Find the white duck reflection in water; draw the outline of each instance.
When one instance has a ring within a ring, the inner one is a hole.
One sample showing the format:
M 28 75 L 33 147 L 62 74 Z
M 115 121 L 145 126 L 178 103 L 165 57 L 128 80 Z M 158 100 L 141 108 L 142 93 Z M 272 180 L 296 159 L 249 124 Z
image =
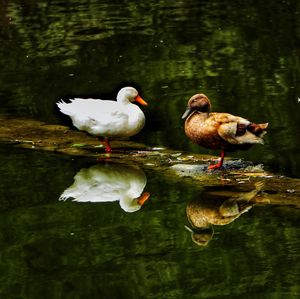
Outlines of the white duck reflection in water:
M 207 196 L 200 198 L 195 199 L 189 202 L 186 208 L 187 217 L 191 227 L 185 226 L 185 227 L 191 234 L 192 241 L 200 246 L 206 246 L 213 237 L 214 232 L 213 227 L 215 225 L 226 225 L 234 221 L 244 213 L 250 210 L 255 203 L 255 197 L 263 189 L 263 182 L 257 182 L 255 185 L 255 189 L 249 192 L 238 192 L 235 194 L 231 191 L 231 197 L 224 198 L 224 194 L 220 191 L 213 192 L 212 194 L 206 194 Z
M 105 164 L 99 164 L 86 168 L 81 169 L 74 177 L 74 183 L 62 193 L 59 199 L 64 201 L 68 199 L 78 202 L 109 202 L 118 201 L 122 209 L 127 212 L 137 212 L 150 196 L 149 192 L 143 192 L 147 182 L 145 174 L 141 169 L 135 166 L 112 163 L 107 163 Z

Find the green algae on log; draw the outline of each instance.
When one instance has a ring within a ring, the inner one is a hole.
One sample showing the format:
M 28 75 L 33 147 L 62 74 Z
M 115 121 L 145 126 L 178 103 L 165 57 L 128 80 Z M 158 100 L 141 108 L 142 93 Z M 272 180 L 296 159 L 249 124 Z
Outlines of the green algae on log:
M 189 183 L 195 187 L 195 180 L 201 189 L 210 186 L 230 185 L 243 187 L 245 191 L 253 189 L 254 184 L 260 181 L 264 181 L 264 189 L 255 197 L 258 203 L 270 203 L 278 205 L 291 205 L 300 207 L 300 180 L 277 175 L 265 171 L 262 164 L 256 165 L 250 162 L 237 159 L 226 159 L 222 170 L 214 171 L 208 171 L 207 166 L 213 157 L 206 155 L 188 153 L 184 153 L 160 147 L 151 147 L 131 141 L 112 141 L 113 152 L 110 154 L 106 154 L 100 144 L 99 140 L 95 137 L 66 126 L 49 124 L 35 120 L 25 119 L 16 119 L 4 117 L 0 117 L 0 119 L 5 126 L 2 126 L 0 130 L 0 142 L 13 144 L 17 147 L 57 152 L 75 156 L 85 156 L 105 161 L 107 159 L 112 162 L 116 162 L 128 164 L 137 163 L 146 169 L 157 171 L 175 181 L 184 177 L 188 188 Z

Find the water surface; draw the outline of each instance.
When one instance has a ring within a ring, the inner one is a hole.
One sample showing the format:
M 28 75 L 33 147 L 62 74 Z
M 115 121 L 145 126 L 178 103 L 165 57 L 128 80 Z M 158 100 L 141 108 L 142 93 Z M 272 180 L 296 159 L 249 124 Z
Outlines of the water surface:
M 205 247 L 195 244 L 185 226 L 191 226 L 186 213 L 187 206 L 196 201 L 203 206 L 208 199 L 218 204 L 226 199 L 222 191 L 228 191 L 228 187 L 218 188 L 220 195 L 211 197 L 212 188 L 208 189 L 196 185 L 192 188 L 188 179 L 168 178 L 161 173 L 128 165 L 128 169 L 135 168 L 130 177 L 131 181 L 147 178 L 144 190 L 152 194 L 140 209 L 130 212 L 125 212 L 118 201 L 76 202 L 71 200 L 59 201 L 60 195 L 74 183 L 74 178 L 81 171 L 96 168 L 110 174 L 112 183 L 116 175 L 123 172 L 125 167 L 109 163 L 95 163 L 93 159 L 73 158 L 56 154 L 51 154 L 2 146 L 1 151 L 1 206 L 0 235 L 1 257 L 0 267 L 1 279 L 0 295 L 5 298 L 85 298 L 89 297 L 102 298 L 239 298 L 243 297 L 250 298 L 297 298 L 299 291 L 298 280 L 299 274 L 299 211 L 293 207 L 255 206 L 225 226 L 211 225 L 212 232 Z M 240 195 L 240 187 L 231 186 L 231 194 Z M 121 183 L 115 181 L 116 186 Z

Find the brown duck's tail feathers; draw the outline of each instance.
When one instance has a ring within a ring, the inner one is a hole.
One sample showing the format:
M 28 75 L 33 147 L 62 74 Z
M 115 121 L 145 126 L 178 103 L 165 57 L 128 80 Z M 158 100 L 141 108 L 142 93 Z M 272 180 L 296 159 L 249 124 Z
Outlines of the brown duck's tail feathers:
M 259 137 L 262 137 L 267 133 L 266 130 L 268 126 L 268 123 L 260 124 L 251 123 L 247 128 L 248 130 L 249 131 L 255 135 Z

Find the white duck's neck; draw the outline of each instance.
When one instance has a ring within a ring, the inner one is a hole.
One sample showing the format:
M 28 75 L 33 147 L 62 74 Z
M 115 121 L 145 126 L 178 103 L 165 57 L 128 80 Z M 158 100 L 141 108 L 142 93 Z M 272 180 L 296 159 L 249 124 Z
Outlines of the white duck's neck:
M 131 102 L 128 96 L 125 95 L 121 93 L 122 94 L 118 94 L 117 98 L 117 102 L 121 104 L 126 105 L 131 104 Z

